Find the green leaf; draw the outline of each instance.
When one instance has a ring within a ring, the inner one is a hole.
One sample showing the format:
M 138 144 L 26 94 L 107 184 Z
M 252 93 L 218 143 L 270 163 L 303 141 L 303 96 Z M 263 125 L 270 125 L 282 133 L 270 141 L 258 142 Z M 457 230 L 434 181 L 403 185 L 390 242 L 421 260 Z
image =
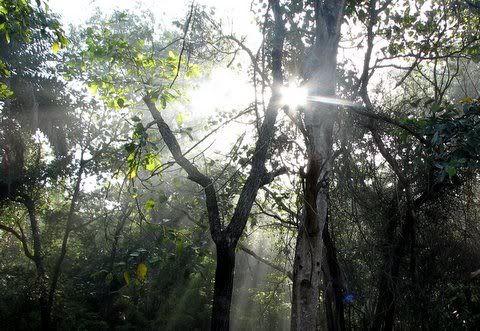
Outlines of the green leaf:
M 124 99 L 120 97 L 118 98 L 117 99 L 117 103 L 120 108 L 123 108 L 125 104 L 125 99 Z
M 131 279 L 130 275 L 128 271 L 125 271 L 123 274 L 124 279 L 127 287 L 128 285 L 129 287 Z
M 136 164 L 132 164 L 134 165 L 130 167 L 128 174 L 128 178 L 130 179 L 134 179 L 137 175 L 137 168 Z
M 91 93 L 91 94 L 96 95 L 98 91 L 98 85 L 95 83 L 91 83 L 88 87 L 88 88 Z
M 199 66 L 194 64 L 190 64 L 187 70 L 186 75 L 187 78 L 191 78 L 198 77 L 200 74 L 200 70 Z
M 145 169 L 148 171 L 152 172 L 156 169 L 161 166 L 161 162 L 156 154 L 150 153 L 148 153 L 145 157 Z
M 183 249 L 183 241 L 181 239 L 177 239 L 176 242 L 176 246 L 177 254 L 178 256 L 182 255 Z
M 457 172 L 455 167 L 451 166 L 447 166 L 446 171 L 450 178 L 451 178 L 456 175 Z
M 0 100 L 2 99 L 6 99 L 11 97 L 15 94 L 14 93 L 5 83 L 1 82 L 0 83 Z
M 161 96 L 160 100 L 162 109 L 165 109 L 167 105 L 167 101 L 165 96 Z
M 52 50 L 55 54 L 58 53 L 61 47 L 61 44 L 59 42 L 55 41 L 52 45 Z
M 431 110 L 433 114 L 434 113 L 441 111 L 442 109 L 441 105 L 440 105 L 436 103 L 435 103 L 431 106 Z
M 68 40 L 63 34 L 59 36 L 59 40 L 62 46 L 66 47 L 68 44 Z
M 141 122 L 137 122 L 135 126 L 135 128 L 132 136 L 133 136 L 134 139 L 138 139 L 146 135 L 146 131 L 145 128 Z
M 144 281 L 147 273 L 148 268 L 147 267 L 145 263 L 139 263 L 137 267 L 137 279 Z
M 145 204 L 145 208 L 148 212 L 149 211 L 153 210 L 155 206 L 155 201 L 151 198 L 147 200 Z
M 184 122 L 184 117 L 183 113 L 180 112 L 176 117 L 176 121 L 178 125 L 178 126 L 182 126 L 182 125 Z

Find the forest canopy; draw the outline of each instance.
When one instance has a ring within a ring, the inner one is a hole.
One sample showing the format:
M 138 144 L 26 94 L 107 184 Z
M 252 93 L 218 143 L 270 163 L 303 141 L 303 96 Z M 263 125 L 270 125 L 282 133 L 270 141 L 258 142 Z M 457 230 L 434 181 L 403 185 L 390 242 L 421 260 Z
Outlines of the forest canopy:
M 275 0 L 156 2 L 152 0 L 114 1 L 0 0 L 0 319 L 1 330 L 480 330 L 480 1 L 474 0 Z

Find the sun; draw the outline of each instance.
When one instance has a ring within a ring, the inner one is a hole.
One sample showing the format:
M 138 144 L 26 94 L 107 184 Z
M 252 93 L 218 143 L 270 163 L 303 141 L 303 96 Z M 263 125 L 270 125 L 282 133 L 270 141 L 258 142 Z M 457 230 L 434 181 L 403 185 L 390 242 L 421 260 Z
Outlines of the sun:
M 287 87 L 283 87 L 280 92 L 281 92 L 281 100 L 282 104 L 287 105 L 289 108 L 294 109 L 301 106 L 305 106 L 307 102 L 308 92 L 306 88 L 295 86 L 289 86 Z

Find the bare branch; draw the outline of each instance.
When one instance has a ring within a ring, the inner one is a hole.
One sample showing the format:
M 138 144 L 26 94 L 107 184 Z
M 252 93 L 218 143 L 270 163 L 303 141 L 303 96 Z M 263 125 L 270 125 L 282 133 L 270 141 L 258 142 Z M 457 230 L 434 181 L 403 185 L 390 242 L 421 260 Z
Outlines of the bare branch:
M 293 281 L 293 273 L 287 270 L 283 267 L 273 263 L 262 257 L 258 255 L 253 251 L 251 250 L 241 243 L 239 243 L 238 246 L 241 250 L 253 257 L 257 260 L 286 275 L 289 279 Z
M 227 36 L 223 37 L 236 43 L 240 48 L 246 52 L 250 59 L 255 71 L 259 73 L 263 80 L 267 85 L 270 85 L 270 82 L 268 78 L 260 68 L 259 69 L 257 58 L 253 53 L 244 43 L 244 42 L 232 35 Z
M 170 84 L 169 89 L 170 87 L 171 89 L 179 75 L 182 58 L 184 51 L 185 51 L 187 35 L 190 25 L 191 20 L 193 16 L 194 8 L 195 8 L 194 3 L 192 3 L 190 12 L 186 22 L 185 25 L 183 38 L 182 45 L 178 60 L 176 72 L 175 76 Z

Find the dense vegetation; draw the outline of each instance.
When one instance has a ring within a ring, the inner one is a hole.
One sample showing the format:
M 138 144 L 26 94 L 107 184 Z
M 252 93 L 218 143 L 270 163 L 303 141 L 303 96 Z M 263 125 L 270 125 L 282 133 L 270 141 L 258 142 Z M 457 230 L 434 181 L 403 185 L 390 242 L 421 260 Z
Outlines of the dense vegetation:
M 249 8 L 259 37 L 238 35 L 214 9 L 189 2 L 184 15 L 167 24 L 149 10 L 98 12 L 82 25 L 64 27 L 45 1 L 0 0 L 0 328 L 8 330 L 98 330 L 106 329 L 181 330 L 480 330 L 480 93 L 480 2 L 453 0 L 339 0 L 253 0 Z M 243 93 L 240 81 L 248 82 L 248 93 Z M 232 89 L 226 97 L 221 95 L 227 85 Z M 217 81 L 220 73 L 230 78 Z

